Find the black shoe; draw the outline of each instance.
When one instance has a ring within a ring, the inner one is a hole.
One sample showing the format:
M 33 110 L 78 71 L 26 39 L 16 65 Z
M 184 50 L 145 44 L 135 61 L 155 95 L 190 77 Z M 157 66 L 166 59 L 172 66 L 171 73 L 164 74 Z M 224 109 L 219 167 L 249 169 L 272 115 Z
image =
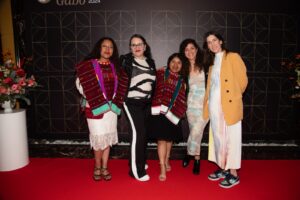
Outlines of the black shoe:
M 190 161 L 190 156 L 189 155 L 185 155 L 185 156 L 182 161 L 182 165 L 184 168 L 188 166 Z
M 198 175 L 200 172 L 200 160 L 196 160 L 195 158 L 194 163 L 193 170 L 193 174 Z

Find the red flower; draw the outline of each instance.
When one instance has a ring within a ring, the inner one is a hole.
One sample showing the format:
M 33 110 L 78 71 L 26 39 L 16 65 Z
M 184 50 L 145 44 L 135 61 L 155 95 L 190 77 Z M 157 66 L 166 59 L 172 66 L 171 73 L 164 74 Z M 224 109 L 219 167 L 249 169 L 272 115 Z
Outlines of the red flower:
M 7 94 L 7 90 L 8 91 L 5 87 L 1 86 L 0 87 L 0 94 Z
M 4 83 L 10 85 L 13 83 L 13 79 L 9 77 L 8 77 L 4 79 L 3 82 Z
M 11 88 L 14 92 L 15 91 L 19 89 L 19 85 L 17 84 L 13 84 Z
M 26 86 L 26 83 L 25 78 L 23 78 L 19 80 L 18 83 L 18 84 L 22 86 Z
M 31 87 L 37 84 L 36 83 L 36 82 L 33 76 L 32 75 L 31 79 L 28 80 L 28 86 Z
M 25 75 L 25 71 L 23 69 L 19 68 L 18 70 L 17 68 L 16 74 L 20 77 L 24 77 Z
M 31 58 L 23 58 L 18 60 L 18 64 L 16 66 L 13 62 L 10 53 L 8 53 L 4 55 L 4 63 L 0 65 L 0 103 L 5 102 L 3 101 L 18 99 L 22 99 L 26 101 L 27 104 L 31 101 L 27 98 L 27 90 L 28 90 L 37 86 L 39 86 L 32 75 L 29 79 L 29 77 L 27 77 L 26 71 L 22 68 L 26 65 L 31 65 L 30 60 L 31 62 Z

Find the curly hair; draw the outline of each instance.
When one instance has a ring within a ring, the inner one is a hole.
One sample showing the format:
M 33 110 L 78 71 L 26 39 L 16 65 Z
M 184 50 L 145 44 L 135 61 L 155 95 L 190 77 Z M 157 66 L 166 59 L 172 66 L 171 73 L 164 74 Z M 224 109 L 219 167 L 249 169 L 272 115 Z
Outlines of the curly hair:
M 192 44 L 197 50 L 197 52 L 195 62 L 195 67 L 197 67 L 201 73 L 202 70 L 204 70 L 203 63 L 202 64 L 203 57 L 203 53 L 201 49 L 195 40 L 190 38 L 186 38 L 188 39 L 183 40 L 180 45 L 179 52 L 183 55 L 184 55 L 186 59 L 186 63 L 187 61 L 189 66 L 190 66 L 190 62 L 189 61 L 186 57 L 185 54 L 185 50 L 188 45 L 188 44 Z

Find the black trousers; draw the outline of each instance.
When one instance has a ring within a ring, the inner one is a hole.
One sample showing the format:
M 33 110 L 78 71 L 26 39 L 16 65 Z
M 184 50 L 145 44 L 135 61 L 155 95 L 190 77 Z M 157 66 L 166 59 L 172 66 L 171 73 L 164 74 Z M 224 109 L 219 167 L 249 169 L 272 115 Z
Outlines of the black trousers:
M 131 100 L 124 103 L 124 109 L 129 121 L 130 127 L 130 157 L 129 161 L 130 165 L 130 174 L 134 176 L 137 180 L 145 175 L 146 175 L 145 167 L 146 161 L 147 135 L 146 129 L 147 125 L 147 120 L 151 112 L 151 105 L 148 103 L 142 102 L 139 100 Z

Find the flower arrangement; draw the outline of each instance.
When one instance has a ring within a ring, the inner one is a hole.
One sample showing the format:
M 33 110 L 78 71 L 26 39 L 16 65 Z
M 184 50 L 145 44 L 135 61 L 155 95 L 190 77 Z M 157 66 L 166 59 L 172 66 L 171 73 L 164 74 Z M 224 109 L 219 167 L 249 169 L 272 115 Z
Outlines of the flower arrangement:
M 30 62 L 31 62 L 31 58 L 25 58 L 18 61 L 16 66 L 12 60 L 12 55 L 8 52 L 4 54 L 3 55 L 4 64 L 0 64 L 0 102 L 1 104 L 7 101 L 15 102 L 16 99 L 20 99 L 24 100 L 27 104 L 28 105 L 30 105 L 30 101 L 27 97 L 28 90 L 38 86 L 38 85 L 33 75 L 29 77 L 26 73 L 24 69 L 24 66 Z
M 293 81 L 294 88 L 294 92 L 291 98 L 296 99 L 300 99 L 300 54 L 296 54 L 295 56 L 288 60 L 282 62 L 282 66 L 286 68 L 290 73 L 289 79 L 292 81 Z

